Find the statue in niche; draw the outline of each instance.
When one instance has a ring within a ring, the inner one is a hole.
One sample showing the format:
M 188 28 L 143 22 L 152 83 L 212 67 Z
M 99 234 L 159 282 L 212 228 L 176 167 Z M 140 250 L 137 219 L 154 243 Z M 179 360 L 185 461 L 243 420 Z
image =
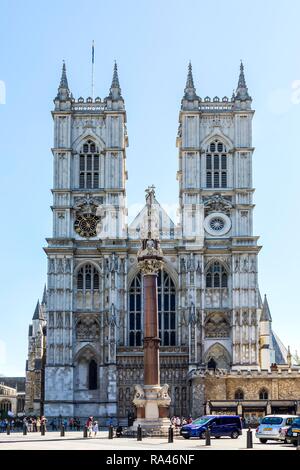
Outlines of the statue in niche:
M 252 312 L 251 317 L 251 324 L 252 326 L 256 326 L 257 325 L 256 312 Z
M 248 260 L 246 256 L 243 260 L 243 272 L 248 272 Z
M 245 311 L 243 313 L 243 325 L 248 325 L 248 313 L 249 312 Z
M 198 308 L 196 311 L 196 323 L 198 328 L 200 329 L 202 325 L 202 320 L 201 309 Z
M 195 310 L 195 306 L 193 302 L 191 302 L 191 304 L 189 308 L 189 323 L 193 325 L 195 324 L 196 320 Z
M 64 272 L 63 263 L 62 259 L 60 257 L 58 260 L 57 271 L 57 273 L 62 273 Z
M 66 327 L 70 327 L 70 313 L 66 312 L 65 315 L 65 325 Z
M 70 273 L 71 271 L 71 262 L 69 258 L 65 258 L 65 271 L 66 273 Z
M 235 261 L 234 272 L 239 272 L 239 259 L 236 259 Z
M 54 326 L 54 314 L 50 312 L 49 315 L 49 326 L 52 327 Z
M 58 328 L 62 328 L 63 326 L 63 319 L 61 311 L 60 313 L 59 311 L 56 315 L 56 327 Z
M 186 265 L 184 257 L 183 259 L 182 257 L 180 262 L 181 266 L 181 271 L 182 273 L 186 272 Z
M 55 260 L 52 258 L 50 258 L 49 263 L 49 274 L 55 273 Z
M 202 274 L 202 266 L 201 261 L 198 261 L 197 267 L 196 270 L 198 274 Z

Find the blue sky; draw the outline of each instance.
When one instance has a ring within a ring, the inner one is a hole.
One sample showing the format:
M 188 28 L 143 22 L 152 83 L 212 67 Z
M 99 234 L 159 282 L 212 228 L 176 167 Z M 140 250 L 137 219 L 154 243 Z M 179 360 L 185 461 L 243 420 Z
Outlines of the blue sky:
M 54 0 L 50 2 L 2 0 L 0 14 L 0 79 L 6 88 L 5 104 L 0 104 L 1 207 L 0 334 L 0 374 L 23 375 L 27 349 L 27 332 L 37 299 L 41 295 L 46 278 L 45 238 L 51 235 L 51 217 L 52 157 L 51 150 L 53 134 L 51 111 L 60 76 L 62 60 L 66 60 L 69 85 L 75 97 L 91 95 L 91 41 L 95 39 L 95 94 L 105 98 L 110 85 L 114 58 L 118 61 L 120 82 L 127 109 L 129 144 L 127 155 L 128 182 L 127 191 L 129 205 L 143 202 L 145 186 L 155 183 L 160 203 L 176 205 L 178 193 L 176 174 L 178 164 L 175 143 L 180 102 L 185 84 L 188 60 L 192 60 L 195 85 L 200 96 L 230 96 L 237 83 L 240 58 L 244 61 L 246 78 L 256 111 L 253 128 L 254 159 L 255 213 L 254 233 L 258 235 L 263 246 L 259 259 L 259 276 L 261 292 L 267 293 L 273 318 L 273 327 L 285 344 L 300 352 L 300 316 L 298 294 L 300 256 L 298 247 L 300 224 L 298 198 L 299 194 L 300 52 L 300 3 L 295 1 L 199 1 L 154 0 L 150 1 Z

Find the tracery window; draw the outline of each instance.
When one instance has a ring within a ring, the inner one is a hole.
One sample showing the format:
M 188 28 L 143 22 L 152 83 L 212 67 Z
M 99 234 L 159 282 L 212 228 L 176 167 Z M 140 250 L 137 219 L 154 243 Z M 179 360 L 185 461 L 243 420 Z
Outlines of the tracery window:
M 172 346 L 176 344 L 176 311 L 175 304 L 176 302 L 175 297 L 176 297 L 175 286 L 171 278 L 165 271 L 161 270 L 158 275 L 157 283 L 158 293 L 158 312 L 159 330 L 159 334 L 161 341 L 161 346 Z
M 226 288 L 228 285 L 228 276 L 227 272 L 225 268 L 222 264 L 217 261 L 214 261 L 209 267 L 206 273 L 206 287 L 209 288 Z
M 268 391 L 264 388 L 260 390 L 259 393 L 259 399 L 262 400 L 267 400 L 268 398 Z
M 234 398 L 237 400 L 244 400 L 244 393 L 242 389 L 237 389 L 235 392 Z
M 169 275 L 165 271 L 161 270 L 158 275 L 157 279 L 158 299 L 158 312 L 159 334 L 162 346 L 171 346 L 176 345 L 176 292 L 174 283 Z M 142 346 L 142 307 L 143 291 L 141 274 L 138 274 L 132 281 L 129 291 L 129 346 Z
M 92 265 L 91 264 L 87 264 L 85 265 L 79 269 L 77 276 L 77 290 L 88 291 L 92 291 L 99 290 L 99 273 L 96 268 Z
M 227 151 L 226 147 L 221 141 L 215 140 L 216 141 L 209 143 L 211 144 L 207 147 L 206 156 L 206 188 L 227 188 L 227 172 L 228 168 L 227 155 Z
M 99 150 L 95 143 L 89 140 L 83 145 L 80 155 L 79 166 L 79 189 L 99 189 Z
M 142 319 L 141 317 L 142 313 L 142 295 L 141 280 L 141 276 L 139 273 L 133 280 L 130 287 L 129 294 L 129 346 L 142 346 L 142 329 L 141 325 Z

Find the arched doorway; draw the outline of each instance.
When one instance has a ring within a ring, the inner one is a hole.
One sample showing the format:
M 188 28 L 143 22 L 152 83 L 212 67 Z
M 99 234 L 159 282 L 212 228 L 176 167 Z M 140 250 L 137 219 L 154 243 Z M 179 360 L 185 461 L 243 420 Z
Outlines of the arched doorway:
M 207 365 L 208 369 L 226 369 L 226 370 L 230 369 L 231 360 L 230 355 L 226 348 L 222 345 L 219 343 L 214 343 L 208 350 L 205 355 L 205 362 Z

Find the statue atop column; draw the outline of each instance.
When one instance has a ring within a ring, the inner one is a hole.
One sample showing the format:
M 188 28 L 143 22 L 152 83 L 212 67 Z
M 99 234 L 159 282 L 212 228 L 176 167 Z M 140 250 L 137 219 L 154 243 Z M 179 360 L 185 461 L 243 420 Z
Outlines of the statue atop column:
M 144 298 L 144 386 L 136 385 L 133 403 L 137 409 L 137 419 L 135 425 L 141 424 L 142 428 L 147 429 L 159 429 L 167 432 L 169 424 L 168 414 L 171 400 L 168 394 L 168 384 L 160 387 L 160 375 L 159 352 L 160 341 L 158 327 L 158 311 L 157 278 L 158 272 L 163 268 L 163 253 L 160 247 L 159 238 L 159 228 L 157 212 L 155 205 L 155 198 L 154 185 L 146 189 L 146 198 L 147 214 L 141 232 L 141 247 L 137 254 L 138 266 L 142 274 Z

